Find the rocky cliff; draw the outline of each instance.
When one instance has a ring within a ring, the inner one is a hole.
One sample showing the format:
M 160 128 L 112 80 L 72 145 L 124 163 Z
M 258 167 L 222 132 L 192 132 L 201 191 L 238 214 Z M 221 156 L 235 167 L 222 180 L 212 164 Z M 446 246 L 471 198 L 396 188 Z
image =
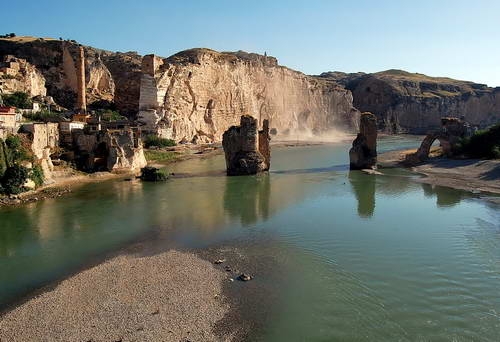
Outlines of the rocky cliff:
M 208 142 L 221 140 L 223 132 L 229 127 L 238 123 L 242 115 L 251 115 L 257 118 L 260 126 L 265 118 L 269 121 L 271 131 L 280 135 L 294 135 L 303 132 L 321 133 L 334 128 L 353 128 L 358 120 L 359 112 L 353 108 L 351 92 L 326 79 L 311 77 L 285 67 L 279 66 L 275 58 L 242 52 L 230 53 L 221 53 L 207 49 L 191 49 L 164 59 L 151 55 L 143 57 L 139 119 L 147 130 L 157 131 L 160 135 L 180 141 Z
M 380 129 L 390 132 L 406 131 L 411 133 L 422 134 L 430 130 L 439 129 L 441 117 L 456 117 L 464 119 L 473 125 L 484 127 L 500 121 L 500 88 L 491 88 L 486 85 L 440 77 L 430 77 L 422 74 L 405 72 L 400 70 L 390 70 L 372 74 L 357 73 L 353 74 L 347 74 L 339 72 L 321 74 L 323 78 L 333 80 L 343 85 L 353 93 L 355 107 L 362 111 L 368 111 L 373 113 L 377 116 Z
M 10 38 L 0 39 L 0 58 L 4 58 L 9 55 L 26 60 L 31 65 L 44 77 L 47 95 L 52 96 L 57 103 L 69 109 L 73 109 L 75 105 L 77 85 L 77 70 L 76 63 L 79 44 L 73 41 L 68 41 L 27 37 Z M 125 115 L 134 116 L 137 112 L 139 96 L 141 57 L 133 52 L 125 53 L 111 52 L 90 47 L 83 46 L 86 60 L 85 67 L 87 101 L 91 108 L 92 103 L 111 103 Z
M 31 97 L 40 96 L 46 96 L 45 79 L 39 70 L 24 59 L 18 58 L 11 55 L 6 55 L 0 61 L 0 93 L 13 93 L 18 91 L 28 93 Z
M 332 129 L 347 128 L 355 132 L 359 117 L 359 110 L 372 112 L 377 116 L 379 128 L 387 132 L 405 132 L 421 134 L 439 128 L 441 117 L 456 117 L 464 119 L 473 125 L 483 127 L 500 121 L 500 88 L 490 88 L 484 85 L 393 70 L 373 74 L 332 72 L 316 76 L 309 76 L 279 65 L 276 58 L 243 52 L 222 53 L 207 49 L 190 49 L 164 59 L 151 55 L 143 57 L 134 52 L 112 52 L 84 46 L 87 102 L 89 108 L 112 106 L 130 118 L 139 120 L 145 130 L 180 141 L 208 142 L 219 141 L 227 128 L 238 123 L 241 115 L 255 115 L 261 126 L 264 119 L 269 119 L 271 133 L 296 139 L 305 133 L 320 133 Z M 31 94 L 52 96 L 57 103 L 69 109 L 75 108 L 77 81 L 76 63 L 79 45 L 73 41 L 27 37 L 0 38 L 0 59 L 13 58 L 14 64 L 24 65 L 15 75 L 5 76 L 0 80 L 7 92 L 24 91 Z

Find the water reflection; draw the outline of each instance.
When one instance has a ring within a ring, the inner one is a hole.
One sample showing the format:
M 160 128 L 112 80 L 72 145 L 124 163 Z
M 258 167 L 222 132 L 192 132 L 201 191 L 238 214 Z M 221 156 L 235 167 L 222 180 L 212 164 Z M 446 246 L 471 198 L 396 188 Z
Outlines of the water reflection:
M 422 188 L 425 197 L 436 197 L 436 204 L 438 208 L 446 208 L 458 205 L 463 199 L 472 198 L 473 194 L 464 191 L 421 183 L 420 185 L 412 180 L 415 176 L 403 170 L 396 170 L 383 170 L 384 175 L 375 175 L 367 174 L 361 171 L 350 171 L 348 177 L 352 189 L 358 203 L 358 215 L 363 218 L 369 218 L 373 216 L 375 212 L 376 202 L 377 198 L 381 195 L 392 197 L 398 197 L 409 192 L 417 192 Z
M 350 171 L 348 177 L 350 182 L 356 198 L 358 202 L 358 208 L 357 208 L 359 216 L 365 218 L 372 217 L 374 213 L 375 207 L 375 199 L 376 179 L 376 175 L 368 175 L 362 172 L 358 171 Z
M 472 198 L 472 194 L 467 192 L 449 188 L 444 187 L 440 187 L 428 184 L 423 183 L 422 188 L 426 197 L 436 197 L 436 205 L 441 208 L 452 207 L 460 203 L 462 199 Z
M 231 217 L 236 217 L 241 219 L 241 224 L 244 226 L 255 223 L 260 219 L 267 220 L 269 216 L 271 187 L 270 178 L 269 174 L 264 176 L 246 177 L 232 177 L 226 178 L 226 182 L 224 194 L 224 208 Z

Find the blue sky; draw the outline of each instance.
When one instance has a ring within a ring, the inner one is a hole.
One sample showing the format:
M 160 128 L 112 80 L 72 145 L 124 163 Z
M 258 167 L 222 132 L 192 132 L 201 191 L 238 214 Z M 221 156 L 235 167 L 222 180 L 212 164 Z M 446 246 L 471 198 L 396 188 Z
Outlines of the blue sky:
M 230 0 L 128 1 L 96 0 L 74 1 L 69 0 L 21 1 L 4 1 L 0 7 L 3 13 L 9 13 L 0 20 L 0 32 L 49 37 L 74 39 L 83 44 L 115 51 L 137 51 L 142 54 L 153 53 L 164 56 L 193 47 L 206 47 L 222 51 L 242 50 L 268 54 L 277 57 L 280 64 L 311 74 L 318 74 L 329 70 L 374 72 L 394 68 L 423 73 L 433 76 L 445 76 L 500 86 L 500 1 L 496 0 L 398 0 L 337 0 L 284 1 L 280 0 Z

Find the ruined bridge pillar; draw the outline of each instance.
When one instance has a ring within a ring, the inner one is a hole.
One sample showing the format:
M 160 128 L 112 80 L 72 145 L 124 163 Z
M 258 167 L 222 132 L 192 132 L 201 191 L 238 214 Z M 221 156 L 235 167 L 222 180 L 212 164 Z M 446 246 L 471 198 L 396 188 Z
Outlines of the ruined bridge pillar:
M 249 115 L 243 115 L 240 119 L 240 126 L 231 126 L 223 135 L 223 139 L 222 143 L 225 154 L 227 173 L 228 176 L 239 175 L 248 175 L 260 173 L 269 170 L 270 165 L 269 128 L 268 120 L 264 120 L 263 125 L 263 130 L 258 131 L 257 120 Z
M 375 115 L 369 112 L 361 113 L 360 120 L 360 131 L 355 139 L 349 152 L 350 162 L 350 168 L 353 170 L 376 168 L 377 158 L 377 120 Z

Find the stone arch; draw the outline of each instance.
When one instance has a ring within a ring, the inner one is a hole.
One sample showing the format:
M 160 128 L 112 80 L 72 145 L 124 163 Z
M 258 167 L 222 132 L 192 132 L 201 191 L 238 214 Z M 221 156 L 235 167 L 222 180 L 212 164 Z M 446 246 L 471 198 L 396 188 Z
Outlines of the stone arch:
M 431 133 L 425 137 L 416 153 L 419 160 L 427 160 L 432 146 L 437 139 L 440 143 L 444 154 L 449 155 L 451 152 L 451 143 L 449 138 L 447 135 L 440 133 Z

